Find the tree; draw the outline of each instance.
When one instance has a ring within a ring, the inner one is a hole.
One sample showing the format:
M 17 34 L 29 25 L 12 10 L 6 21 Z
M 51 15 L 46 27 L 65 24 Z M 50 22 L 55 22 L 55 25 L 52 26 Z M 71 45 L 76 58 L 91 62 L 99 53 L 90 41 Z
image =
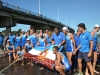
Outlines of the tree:
M 100 37 L 100 34 L 98 34 L 98 37 Z

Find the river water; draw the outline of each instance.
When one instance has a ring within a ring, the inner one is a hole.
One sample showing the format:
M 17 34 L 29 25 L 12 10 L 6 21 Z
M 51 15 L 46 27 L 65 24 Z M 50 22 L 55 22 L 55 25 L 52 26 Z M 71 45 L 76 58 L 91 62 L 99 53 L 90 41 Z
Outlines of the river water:
M 23 67 L 21 64 L 21 62 L 17 62 L 11 66 L 4 71 L 3 70 L 2 74 L 0 74 L 1 75 L 60 75 L 55 71 L 50 70 L 47 68 L 42 69 L 44 70 L 40 70 L 41 66 L 38 65 L 40 64 L 34 64 L 34 66 L 29 65 L 25 64 Z M 0 57 L 0 71 L 9 65 L 8 58 L 9 57 L 4 58 Z M 98 71 L 100 71 L 100 65 L 98 65 L 97 68 Z M 77 72 L 73 73 L 75 74 L 71 74 L 73 75 L 77 75 Z M 96 75 L 96 74 L 95 73 L 95 75 Z
M 2 74 L 0 74 L 1 75 L 60 75 L 55 71 L 50 70 L 47 68 L 42 69 L 44 70 L 40 70 L 41 66 L 37 65 L 39 64 L 34 64 L 34 66 L 29 65 L 25 64 L 23 67 L 21 64 L 21 62 L 18 62 L 14 64 L 8 68 L 4 71 L 3 70 Z M 6 57 L 4 58 L 0 57 L 0 71 L 9 65 L 8 58 L 9 57 Z M 100 71 L 100 65 L 98 65 L 97 68 L 98 71 Z M 98 38 L 98 41 L 100 45 L 100 38 Z M 78 72 L 74 72 L 76 73 Z M 78 74 L 74 74 L 76 75 Z M 95 75 L 96 75 L 96 74 L 95 73 Z

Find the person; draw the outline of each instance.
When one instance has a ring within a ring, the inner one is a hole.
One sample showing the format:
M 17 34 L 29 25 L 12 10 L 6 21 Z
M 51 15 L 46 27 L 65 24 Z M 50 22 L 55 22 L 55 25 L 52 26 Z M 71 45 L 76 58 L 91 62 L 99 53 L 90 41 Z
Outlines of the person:
M 17 60 L 22 61 L 22 65 L 24 65 L 24 52 L 22 51 L 22 47 L 20 46 L 19 45 L 17 49 L 18 49 L 16 56 L 16 60 L 19 59 Z
M 72 57 L 75 50 L 75 42 L 73 34 L 68 32 L 68 28 L 67 27 L 63 27 L 63 32 L 65 33 L 66 39 L 66 44 L 67 42 L 66 46 L 67 44 L 66 49 L 66 53 L 68 60 L 70 63 L 71 67 L 72 67 Z M 71 68 L 71 69 L 72 69 L 72 68 Z
M 86 63 L 87 66 L 85 67 L 88 67 L 90 71 L 91 75 L 94 75 L 92 63 L 91 65 L 91 59 L 93 44 L 92 37 L 90 33 L 91 32 L 86 31 L 86 28 L 84 23 L 80 23 L 78 26 L 78 30 L 81 32 L 80 39 L 81 41 L 80 46 L 80 50 L 78 56 L 78 64 L 79 70 L 79 74 L 82 74 L 82 59 L 84 59 Z M 88 75 L 86 72 L 85 75 Z
M 46 29 L 45 32 L 44 36 L 46 37 L 48 35 L 49 29 Z
M 60 32 L 59 28 L 55 27 L 57 28 L 54 28 L 54 32 L 51 37 L 51 40 L 52 44 L 58 45 L 58 47 L 61 47 L 65 42 L 65 34 L 61 32 Z
M 3 56 L 4 58 L 5 56 L 4 45 L 5 38 L 2 33 L 1 31 L 0 33 L 0 49 L 2 50 Z
M 53 32 L 49 31 L 46 38 L 47 40 L 47 44 L 50 45 L 51 43 L 50 38 L 51 40 L 52 33 Z
M 22 46 L 23 49 L 26 43 L 27 35 L 26 35 L 24 30 L 22 30 L 21 40 Z
M 33 48 L 33 44 L 31 42 L 29 38 L 27 38 L 27 43 L 25 45 L 24 49 L 25 51 L 23 52 L 27 53 Z M 32 60 L 27 60 L 30 62 L 26 64 L 31 64 L 32 67 L 33 65 Z
M 34 47 L 36 46 L 38 40 L 37 37 L 36 33 L 34 29 L 31 29 L 30 31 L 31 37 L 31 41 Z
M 15 48 L 15 35 L 11 32 L 10 32 L 7 38 L 7 41 L 9 39 L 10 40 L 10 44 L 13 45 L 14 45 Z
M 27 32 L 27 38 L 31 40 L 31 36 L 30 31 L 29 29 Z
M 42 29 L 40 30 L 39 31 L 38 37 L 40 37 L 40 35 L 43 35 L 44 37 L 43 30 Z
M 59 50 L 58 46 L 54 46 L 53 49 L 53 53 L 56 55 L 55 64 L 54 66 L 57 71 L 60 72 L 61 75 L 65 75 L 65 72 L 63 72 L 70 69 L 70 64 L 67 59 L 64 55 L 63 53 L 57 51 Z
M 15 48 L 16 50 L 18 46 L 21 46 L 21 37 L 19 33 L 17 31 L 16 34 L 15 40 L 16 44 L 16 48 Z
M 30 51 L 33 47 L 33 46 L 30 39 L 28 37 L 27 39 L 27 43 L 25 45 L 25 51 L 26 53 Z
M 77 51 L 75 55 L 73 57 L 73 63 L 74 63 L 76 64 L 73 64 L 74 70 L 76 69 L 78 64 L 77 63 L 78 58 L 79 48 L 78 48 L 81 42 L 80 37 L 81 32 L 80 32 L 78 29 L 76 34 L 74 34 L 74 38 L 76 47 L 75 46 L 76 50 L 74 51 Z
M 46 42 L 47 44 L 46 39 L 42 34 L 41 34 L 39 38 L 37 39 L 39 39 L 37 45 L 42 47 L 46 46 Z
M 16 59 L 15 56 L 14 44 L 13 46 L 10 42 L 10 40 L 7 40 L 7 44 L 6 48 L 9 56 L 9 62 L 13 61 L 11 59 L 13 55 L 14 59 Z
M 94 73 L 100 74 L 98 73 L 100 72 L 96 71 L 95 66 L 96 68 L 97 56 L 97 45 L 99 48 L 98 40 L 97 42 L 98 37 L 97 32 L 99 31 L 100 27 L 97 23 L 94 27 L 94 29 L 91 33 L 93 40 L 93 50 L 92 48 L 93 52 L 93 57 L 92 55 L 93 59 L 93 67 Z M 86 73 L 88 73 L 88 69 L 86 69 Z

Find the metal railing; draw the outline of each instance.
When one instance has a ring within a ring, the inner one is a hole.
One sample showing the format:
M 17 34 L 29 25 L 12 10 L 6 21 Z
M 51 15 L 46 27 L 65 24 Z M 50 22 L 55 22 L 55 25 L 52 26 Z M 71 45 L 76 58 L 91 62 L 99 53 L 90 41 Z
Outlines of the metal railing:
M 44 19 L 50 20 L 50 21 L 61 24 L 65 26 L 65 25 L 57 21 L 47 17 L 42 15 L 42 14 L 35 13 L 31 11 L 21 8 L 17 6 L 12 5 L 4 2 L 0 2 L 0 5 L 7 8 L 13 9 L 13 10 L 21 12 L 32 15 L 43 18 Z M 69 25 L 68 27 L 70 28 Z M 71 27 L 71 29 L 72 29 L 72 28 Z
M 42 14 L 35 13 L 31 11 L 21 8 L 17 6 L 12 5 L 4 2 L 2 2 L 2 6 L 5 7 L 12 9 L 16 11 L 22 12 L 28 14 L 29 14 L 40 17 L 46 19 L 50 20 L 54 22 L 58 23 L 58 22 L 52 19 L 42 15 Z

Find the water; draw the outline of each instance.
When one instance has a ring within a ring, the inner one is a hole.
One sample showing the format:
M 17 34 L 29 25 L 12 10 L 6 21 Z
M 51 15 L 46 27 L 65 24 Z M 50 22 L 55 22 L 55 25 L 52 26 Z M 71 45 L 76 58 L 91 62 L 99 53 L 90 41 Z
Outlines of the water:
M 34 64 L 34 66 L 29 65 L 25 64 L 23 67 L 21 64 L 21 62 L 18 62 L 14 64 L 8 68 L 4 71 L 3 70 L 2 74 L 0 74 L 1 75 L 60 75 L 55 71 L 50 70 L 47 68 L 43 69 L 45 70 L 40 70 L 41 67 L 37 64 Z M 0 58 L 0 71 L 9 65 L 8 58 L 8 57 L 4 58 Z M 98 67 L 97 65 L 97 67 L 98 72 L 100 68 L 100 64 Z M 77 75 L 77 72 L 76 72 L 72 75 Z M 96 74 L 95 73 L 95 75 L 96 75 Z
M 7 69 L 3 72 L 1 73 L 3 74 L 0 74 L 1 75 L 59 75 L 55 73 L 57 72 L 55 72 L 50 70 L 46 68 L 44 70 L 40 70 L 41 67 L 37 64 L 34 64 L 34 66 L 29 65 L 25 64 L 23 67 L 21 64 L 21 62 L 18 62 L 14 64 Z M 9 65 L 8 58 L 8 57 L 4 58 L 0 58 L 0 71 Z M 2 60 L 2 61 L 1 62 L 1 60 Z

